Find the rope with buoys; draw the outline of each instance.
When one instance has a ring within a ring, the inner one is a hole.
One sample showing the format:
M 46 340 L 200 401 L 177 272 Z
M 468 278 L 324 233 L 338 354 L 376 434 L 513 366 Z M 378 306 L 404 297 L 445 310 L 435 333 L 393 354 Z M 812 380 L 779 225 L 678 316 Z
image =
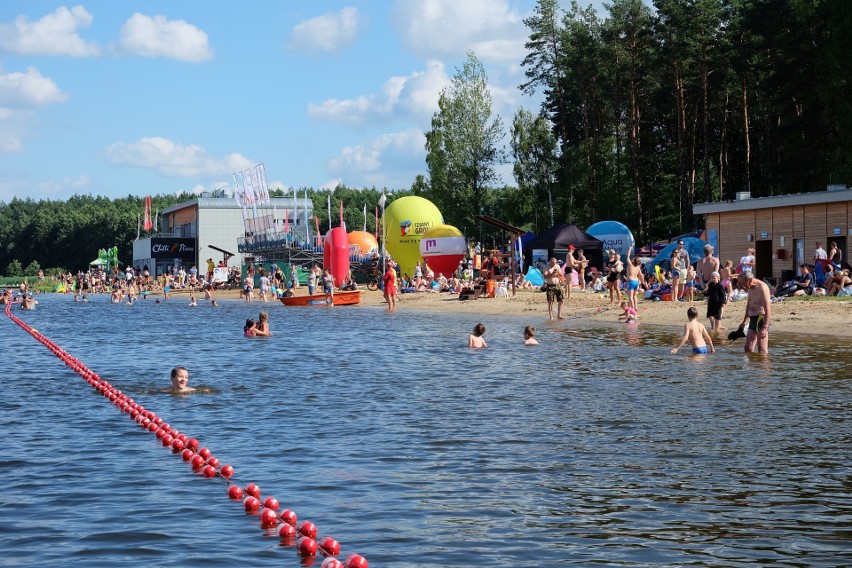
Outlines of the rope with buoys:
M 301 557 L 314 557 L 319 553 L 325 557 L 320 568 L 368 568 L 368 562 L 366 558 L 356 553 L 349 554 L 342 562 L 337 558 L 340 554 L 340 543 L 328 535 L 317 540 L 318 530 L 315 524 L 306 520 L 298 521 L 296 512 L 286 508 L 279 512 L 280 504 L 276 497 L 268 496 L 261 503 L 261 490 L 255 483 L 249 483 L 243 488 L 233 482 L 234 468 L 229 464 L 222 465 L 209 449 L 201 446 L 198 440 L 173 428 L 159 416 L 120 391 L 58 345 L 11 313 L 11 304 L 6 303 L 5 313 L 9 318 L 46 347 L 84 380 L 142 428 L 154 434 L 163 446 L 171 449 L 173 454 L 180 454 L 183 460 L 190 463 L 194 471 L 208 478 L 220 478 L 228 484 L 228 497 L 233 500 L 242 500 L 246 514 L 257 515 L 264 530 L 275 530 L 281 539 L 283 545 L 294 546 Z

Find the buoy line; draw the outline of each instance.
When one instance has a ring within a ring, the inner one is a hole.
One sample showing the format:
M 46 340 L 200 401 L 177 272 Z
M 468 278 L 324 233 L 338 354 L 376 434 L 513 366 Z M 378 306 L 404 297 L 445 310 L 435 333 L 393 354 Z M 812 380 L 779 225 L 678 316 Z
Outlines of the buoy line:
M 163 446 L 171 449 L 173 454 L 180 454 L 183 461 L 190 463 L 194 472 L 199 473 L 206 478 L 220 478 L 228 484 L 228 498 L 242 501 L 246 513 L 259 516 L 261 527 L 265 530 L 275 529 L 284 545 L 294 546 L 301 557 L 313 557 L 319 553 L 325 556 L 320 568 L 368 568 L 368 560 L 356 552 L 349 554 L 342 562 L 337 558 L 340 554 L 340 543 L 328 535 L 317 540 L 318 530 L 315 524 L 306 520 L 298 521 L 296 512 L 286 508 L 279 512 L 280 502 L 270 495 L 261 501 L 261 488 L 252 482 L 242 488 L 232 480 L 234 469 L 231 465 L 221 463 L 207 447 L 201 447 L 198 440 L 173 428 L 161 417 L 138 403 L 105 380 L 51 340 L 11 313 L 11 304 L 7 304 L 5 310 L 9 318 L 46 347 L 69 367 L 143 429 L 153 433 Z

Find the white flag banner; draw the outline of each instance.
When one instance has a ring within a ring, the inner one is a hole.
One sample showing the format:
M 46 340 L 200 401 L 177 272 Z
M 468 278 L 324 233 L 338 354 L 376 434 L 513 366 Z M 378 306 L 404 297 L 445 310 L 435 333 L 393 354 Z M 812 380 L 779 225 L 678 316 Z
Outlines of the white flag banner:
M 249 175 L 251 176 L 252 183 L 254 190 L 254 196 L 256 204 L 261 205 L 264 203 L 263 192 L 260 182 L 258 174 L 257 168 L 253 168 L 255 169 L 247 170 Z
M 244 189 L 244 194 L 243 198 L 244 202 L 248 205 L 255 205 L 256 201 L 255 196 L 255 191 L 252 183 L 251 172 L 248 170 L 244 170 L 246 171 L 241 172 L 242 182 Z
M 265 166 L 261 163 L 256 166 L 256 170 L 261 190 L 263 203 L 270 203 L 271 199 L 269 193 L 265 171 Z
M 231 173 L 234 181 L 234 198 L 240 207 L 245 211 L 246 205 L 243 198 L 243 191 L 241 182 L 237 178 L 238 173 Z

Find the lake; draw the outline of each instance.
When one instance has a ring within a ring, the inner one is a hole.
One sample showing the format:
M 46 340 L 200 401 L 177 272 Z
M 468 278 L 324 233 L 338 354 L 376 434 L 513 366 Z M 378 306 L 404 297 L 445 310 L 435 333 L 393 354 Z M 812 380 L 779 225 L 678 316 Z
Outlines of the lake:
M 375 307 L 297 308 L 230 301 L 190 308 L 185 299 L 112 306 L 104 295 L 83 305 L 69 296 L 41 295 L 35 312 L 13 312 L 124 392 L 236 468 L 234 483 L 253 483 L 342 544 L 341 558 L 358 551 L 375 567 L 460 566 L 839 566 L 852 564 L 852 345 L 828 337 L 772 336 L 770 357 L 742 354 L 742 342 L 721 346 L 714 356 L 668 355 L 680 334 L 660 327 L 592 324 L 577 318 L 549 324 L 543 311 L 527 319 L 399 310 L 394 315 Z M 4 316 L 0 328 L 4 348 L 5 383 L 0 394 L 0 427 L 5 435 L 0 460 L 0 556 L 4 565 L 115 565 L 317 566 L 323 557 L 305 561 L 227 496 L 227 485 L 221 479 L 205 479 L 86 384 L 47 349 Z M 215 392 L 181 397 L 152 392 L 169 385 L 168 373 L 175 364 L 189 368 L 191 386 L 207 385 Z M 273 338 L 243 339 L 242 324 L 262 309 L 269 311 Z M 467 335 L 479 320 L 486 325 L 487 350 L 467 350 Z M 523 347 L 522 330 L 528 323 L 537 326 L 540 346 Z

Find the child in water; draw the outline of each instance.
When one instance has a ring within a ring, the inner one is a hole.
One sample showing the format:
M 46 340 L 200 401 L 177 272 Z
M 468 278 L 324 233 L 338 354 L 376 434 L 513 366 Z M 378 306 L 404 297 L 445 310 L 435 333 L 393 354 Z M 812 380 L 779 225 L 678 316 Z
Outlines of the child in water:
M 256 337 L 256 329 L 255 331 L 256 322 L 252 319 L 248 318 L 244 327 L 244 337 Z
M 638 317 L 638 313 L 636 309 L 629 305 L 628 301 L 622 301 L 619 306 L 625 311 L 619 316 L 619 320 L 620 319 L 624 318 L 625 323 L 636 323 Z
M 486 330 L 484 325 L 482 323 L 478 323 L 474 328 L 472 333 L 469 337 L 469 348 L 483 348 L 488 347 L 483 337 Z
M 188 386 L 189 375 L 187 369 L 184 367 L 174 367 L 171 372 L 171 380 L 172 386 L 162 390 L 164 392 L 174 394 L 188 394 L 196 391 L 196 389 Z
M 699 354 L 716 353 L 711 339 L 704 325 L 697 320 L 698 312 L 696 307 L 691 307 L 687 310 L 688 322 L 684 327 L 684 334 L 678 345 L 671 350 L 671 354 L 676 354 L 679 348 L 683 346 L 688 341 L 691 345 L 694 354 Z
M 538 345 L 538 341 L 534 338 L 535 332 L 535 328 L 532 326 L 526 326 L 524 329 L 524 345 Z
M 192 307 L 197 307 L 197 302 L 195 297 L 191 295 L 190 297 L 190 301 L 189 306 Z

